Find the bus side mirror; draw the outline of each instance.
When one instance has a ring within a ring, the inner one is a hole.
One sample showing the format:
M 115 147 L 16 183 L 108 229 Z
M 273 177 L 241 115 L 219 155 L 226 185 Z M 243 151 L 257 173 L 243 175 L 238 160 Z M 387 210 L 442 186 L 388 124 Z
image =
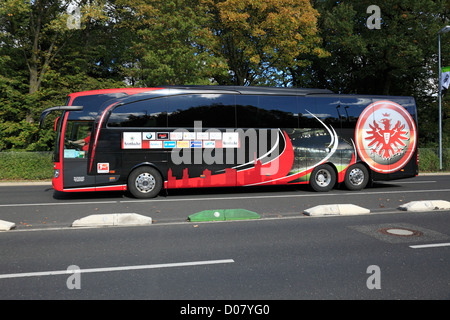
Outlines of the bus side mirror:
M 39 123 L 39 128 L 42 129 L 45 118 L 45 117 L 53 111 L 81 111 L 83 110 L 83 106 L 57 106 L 55 107 L 51 107 L 46 109 L 41 113 Z

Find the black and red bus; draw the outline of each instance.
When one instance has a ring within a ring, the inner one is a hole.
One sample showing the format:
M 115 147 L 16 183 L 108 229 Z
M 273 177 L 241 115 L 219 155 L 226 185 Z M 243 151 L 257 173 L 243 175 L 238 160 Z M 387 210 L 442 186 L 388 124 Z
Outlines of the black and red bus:
M 185 188 L 308 184 L 316 191 L 328 191 L 341 183 L 351 190 L 361 190 L 373 181 L 415 177 L 418 173 L 417 128 L 416 104 L 413 97 L 333 94 L 330 90 L 317 89 L 218 86 L 171 86 L 167 87 L 110 89 L 71 93 L 65 106 L 48 108 L 42 112 L 40 123 L 52 111 L 63 111 L 55 122 L 57 137 L 54 153 L 54 169 L 53 186 L 56 191 L 73 192 L 115 190 L 129 191 L 137 198 L 154 198 L 162 189 Z

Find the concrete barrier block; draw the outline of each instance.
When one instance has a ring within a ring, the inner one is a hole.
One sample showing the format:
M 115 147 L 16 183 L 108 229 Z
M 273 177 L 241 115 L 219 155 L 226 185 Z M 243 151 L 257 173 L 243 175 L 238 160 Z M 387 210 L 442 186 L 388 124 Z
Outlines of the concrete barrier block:
M 321 205 L 310 208 L 304 211 L 304 214 L 311 216 L 334 215 L 352 215 L 369 214 L 371 210 L 364 208 L 351 204 L 331 204 L 329 205 Z
M 8 231 L 16 227 L 15 223 L 3 220 L 0 220 L 0 231 Z
M 414 212 L 435 211 L 446 210 L 450 210 L 450 203 L 449 201 L 439 200 L 428 200 L 424 201 L 414 201 L 404 204 L 399 207 L 400 210 Z
M 135 226 L 152 225 L 152 218 L 134 213 L 117 213 L 115 214 L 100 214 L 90 215 L 74 221 L 72 224 L 72 227 L 91 227 L 114 226 Z

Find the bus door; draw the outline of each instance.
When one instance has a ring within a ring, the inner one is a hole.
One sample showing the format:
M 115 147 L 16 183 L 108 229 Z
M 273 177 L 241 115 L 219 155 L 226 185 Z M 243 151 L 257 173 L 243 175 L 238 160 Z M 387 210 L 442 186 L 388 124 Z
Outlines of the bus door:
M 66 125 L 64 139 L 63 164 L 63 184 L 64 188 L 76 188 L 96 185 L 95 184 L 95 176 L 88 175 L 88 165 L 90 138 L 94 122 L 95 121 L 75 120 L 69 120 Z

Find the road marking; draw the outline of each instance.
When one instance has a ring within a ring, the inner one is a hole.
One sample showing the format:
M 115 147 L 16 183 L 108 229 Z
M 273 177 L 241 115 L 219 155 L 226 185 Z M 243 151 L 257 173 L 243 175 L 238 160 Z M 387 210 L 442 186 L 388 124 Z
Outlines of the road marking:
M 409 246 L 410 248 L 417 249 L 426 248 L 439 247 L 450 246 L 450 243 L 438 243 L 436 244 L 431 244 L 419 245 L 415 245 Z
M 403 182 L 399 182 L 397 183 L 404 184 L 416 184 L 431 183 L 435 183 L 438 181 L 401 181 Z M 384 183 L 388 184 L 392 184 L 392 182 L 390 183 L 385 181 Z
M 140 199 L 132 200 L 126 200 L 118 201 L 118 203 L 149 202 L 155 202 L 159 201 L 163 202 L 186 201 L 205 201 L 210 200 L 214 201 L 221 200 L 249 200 L 260 199 L 283 198 L 322 197 L 324 197 L 323 193 L 317 192 L 319 193 L 311 193 L 292 195 L 275 195 L 253 196 L 214 197 L 210 198 L 184 198 L 178 199 L 174 198 L 168 199 L 152 199 L 144 200 Z M 450 192 L 450 189 L 437 189 L 433 190 L 428 190 L 390 191 L 368 192 L 356 192 L 334 193 L 325 193 L 326 197 L 337 196 L 349 196 L 366 195 L 391 194 L 421 193 L 426 192 Z
M 145 200 L 141 199 L 131 200 L 98 201 L 78 202 L 66 202 L 44 203 L 16 204 L 1 204 L 0 207 L 16 207 L 39 206 L 49 206 L 72 205 L 81 205 L 104 204 L 123 204 L 129 203 L 164 202 L 208 201 L 227 200 L 245 200 L 264 199 L 287 198 L 319 197 L 323 197 L 324 193 L 311 193 L 288 195 L 275 195 L 253 196 L 212 197 L 192 198 L 175 198 L 165 199 L 157 198 Z M 450 189 L 435 189 L 433 190 L 412 190 L 394 191 L 358 192 L 330 193 L 325 194 L 327 197 L 338 196 L 340 197 L 345 196 L 372 195 L 385 194 L 403 194 L 412 193 L 435 192 L 450 192 Z
M 141 265 L 133 266 L 113 267 L 101 268 L 81 269 L 76 273 L 88 273 L 103 272 L 122 271 L 165 268 L 178 267 L 198 266 L 203 265 L 223 264 L 230 263 L 234 263 L 234 259 L 224 259 L 222 260 L 218 260 L 196 261 L 191 262 L 169 263 L 163 264 Z M 0 275 L 0 279 L 31 277 L 47 276 L 62 275 L 72 274 L 75 272 L 72 270 L 58 270 L 56 271 L 32 272 L 28 273 L 24 273 L 6 274 Z

